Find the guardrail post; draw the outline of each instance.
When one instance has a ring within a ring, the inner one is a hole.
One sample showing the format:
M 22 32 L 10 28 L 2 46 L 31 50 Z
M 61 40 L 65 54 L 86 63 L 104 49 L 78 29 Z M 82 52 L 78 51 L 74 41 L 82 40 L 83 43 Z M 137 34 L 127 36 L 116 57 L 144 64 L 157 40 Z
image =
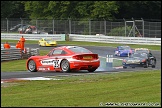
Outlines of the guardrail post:
M 29 58 L 31 55 L 31 48 L 26 48 L 27 50 L 27 54 Z
M 112 54 L 108 54 L 106 58 L 106 68 L 108 69 L 112 69 L 113 67 L 113 55 Z
M 39 48 L 36 48 L 36 52 L 37 50 L 36 54 L 39 55 L 40 55 Z

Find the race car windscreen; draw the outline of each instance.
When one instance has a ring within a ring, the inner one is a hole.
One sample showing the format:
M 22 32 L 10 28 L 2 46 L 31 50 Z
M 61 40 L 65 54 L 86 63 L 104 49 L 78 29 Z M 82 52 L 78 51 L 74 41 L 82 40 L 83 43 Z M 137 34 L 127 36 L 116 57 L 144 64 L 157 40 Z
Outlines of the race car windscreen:
M 136 52 L 143 53 L 149 53 L 149 50 L 136 50 Z
M 53 41 L 55 40 L 51 38 L 47 38 L 43 40 L 49 42 L 51 41 Z
M 82 47 L 77 47 L 79 46 L 75 47 L 72 47 L 68 49 L 72 51 L 72 52 L 79 53 L 91 53 L 91 51 L 89 51 L 89 50 Z
M 129 57 L 135 57 L 146 58 L 147 56 L 147 54 L 145 53 L 134 53 Z
M 130 47 L 128 46 L 123 46 L 119 47 L 119 50 L 130 50 Z

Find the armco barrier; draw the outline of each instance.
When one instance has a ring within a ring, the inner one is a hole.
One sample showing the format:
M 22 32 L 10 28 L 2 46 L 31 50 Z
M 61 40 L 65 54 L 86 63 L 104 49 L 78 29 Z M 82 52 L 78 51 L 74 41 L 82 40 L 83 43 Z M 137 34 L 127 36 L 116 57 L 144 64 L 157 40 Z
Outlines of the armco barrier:
M 67 35 L 69 36 L 69 40 L 72 41 L 81 41 L 94 42 L 107 43 L 111 43 L 128 44 L 133 44 L 150 45 L 160 45 L 161 47 L 161 38 L 153 38 L 137 37 L 126 37 L 112 36 L 96 35 L 84 35 L 72 34 Z M 5 33 L 1 33 L 1 39 L 5 39 L 18 40 L 22 35 L 24 36 L 26 40 L 39 40 L 39 39 L 44 37 L 51 38 L 57 41 L 65 41 L 65 34 L 51 34 L 53 35 L 45 34 L 13 34 Z
M 1 49 L 1 61 L 5 61 L 12 60 L 21 59 L 21 54 L 20 49 L 15 49 L 17 48 L 13 49 Z
M 161 45 L 161 38 L 153 38 L 137 37 L 126 37 L 112 36 L 96 35 L 83 35 L 73 34 L 69 34 L 70 40 L 71 41 L 82 41 L 93 42 L 108 43 L 113 43 L 128 44 L 134 44 L 149 45 Z
M 26 48 L 27 50 L 26 54 L 24 54 L 20 51 L 21 50 L 16 48 L 12 48 L 10 49 L 1 49 L 1 61 L 5 61 L 16 60 L 30 57 L 31 56 L 39 55 L 39 48 L 34 48 L 36 49 L 32 48 Z
M 1 33 L 1 39 L 10 40 L 18 40 L 22 37 L 20 36 L 25 36 L 23 37 L 27 40 L 40 40 L 42 38 L 49 38 L 53 39 L 57 41 L 65 41 L 65 34 L 52 34 L 54 35 L 46 34 L 15 34 L 5 33 Z

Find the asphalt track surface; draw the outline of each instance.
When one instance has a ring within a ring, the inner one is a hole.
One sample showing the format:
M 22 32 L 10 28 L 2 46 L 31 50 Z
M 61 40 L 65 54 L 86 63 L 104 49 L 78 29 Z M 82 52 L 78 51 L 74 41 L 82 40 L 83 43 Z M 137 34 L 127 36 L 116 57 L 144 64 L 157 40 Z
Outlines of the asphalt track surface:
M 122 68 L 111 68 L 103 69 L 101 65 L 94 73 L 90 73 L 86 71 L 81 71 L 65 73 L 59 72 L 31 72 L 27 71 L 21 72 L 1 72 L 1 80 L 5 79 L 16 78 L 21 78 L 36 77 L 40 77 L 57 76 L 64 76 L 73 75 L 88 74 L 92 74 L 109 73 L 114 73 L 130 71 L 131 72 L 135 72 L 141 70 L 160 70 L 161 68 L 161 51 L 151 51 L 154 56 L 155 56 L 157 60 L 156 67 L 154 68 L 150 67 L 146 68 L 141 67 L 131 68 L 124 69 Z M 108 55 L 106 54 L 114 54 L 114 48 L 110 47 L 91 46 L 81 46 L 86 48 L 88 49 L 94 53 L 96 53 L 100 56 L 105 57 Z M 40 48 L 40 50 L 49 50 L 49 51 L 55 47 L 39 47 L 38 44 L 25 44 L 25 47 L 36 48 Z M 115 58 L 119 58 L 122 59 L 126 57 L 117 57 Z M 63 45 L 59 45 L 57 46 L 61 46 Z

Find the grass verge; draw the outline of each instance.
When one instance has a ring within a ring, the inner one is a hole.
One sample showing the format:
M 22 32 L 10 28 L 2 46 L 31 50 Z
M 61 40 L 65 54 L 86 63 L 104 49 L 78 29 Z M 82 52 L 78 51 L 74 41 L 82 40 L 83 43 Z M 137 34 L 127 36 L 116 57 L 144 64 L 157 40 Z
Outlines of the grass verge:
M 109 43 L 105 43 L 91 42 L 87 42 L 73 41 L 57 41 L 58 46 L 59 44 L 70 45 L 78 45 L 85 46 L 83 45 L 88 46 L 105 46 L 117 48 L 116 47 L 123 44 L 117 44 Z M 161 46 L 157 45 L 141 45 L 131 44 L 127 44 L 132 48 L 147 48 L 151 50 L 161 50 Z M 28 40 L 24 43 L 29 44 L 37 44 L 38 42 L 39 41 Z M 3 42 L 8 41 L 10 43 L 15 43 L 16 45 L 17 41 L 18 40 L 1 40 L 1 43 L 5 43 Z
M 17 71 L 18 72 L 23 71 L 27 71 L 26 68 L 26 64 L 25 66 L 26 62 L 27 59 L 21 59 L 23 60 L 19 60 L 5 61 L 1 62 L 1 72 L 13 72 Z M 50 51 L 45 50 L 40 50 L 40 55 L 45 55 Z
M 61 107 L 67 107 L 71 106 L 78 107 L 98 107 L 101 102 L 103 106 L 112 105 L 111 103 L 118 103 L 118 105 L 122 103 L 126 104 L 127 102 L 134 104 L 136 103 L 140 105 L 140 104 L 145 103 L 147 107 L 147 105 L 152 105 L 161 106 L 161 74 L 160 70 L 150 70 L 152 71 L 128 72 L 115 73 L 103 74 L 89 75 L 65 77 L 57 77 L 62 80 L 35 81 L 26 81 L 12 82 L 13 85 L 5 86 L 1 85 L 1 106 L 4 107 Z

